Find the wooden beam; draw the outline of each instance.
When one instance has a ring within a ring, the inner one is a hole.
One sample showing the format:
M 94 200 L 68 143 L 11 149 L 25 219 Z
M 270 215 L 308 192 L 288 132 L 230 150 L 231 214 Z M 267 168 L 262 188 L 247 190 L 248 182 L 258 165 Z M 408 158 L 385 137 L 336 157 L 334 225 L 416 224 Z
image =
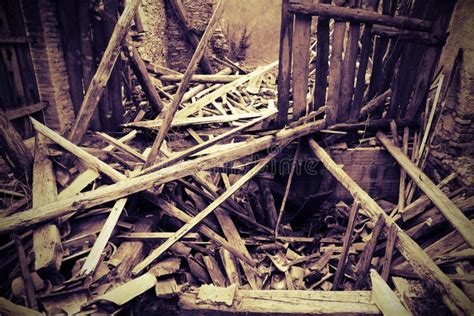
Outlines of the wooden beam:
M 129 179 L 122 175 L 125 178 L 119 179 L 119 183 L 99 188 L 93 191 L 79 194 L 73 197 L 55 202 L 42 207 L 30 209 L 4 218 L 0 222 L 0 233 L 10 231 L 55 218 L 95 206 L 152 188 L 157 185 L 171 181 L 194 174 L 198 171 L 205 170 L 222 165 L 227 162 L 235 160 L 255 153 L 273 146 L 277 146 L 292 140 L 321 130 L 324 126 L 324 121 L 316 121 L 293 128 L 284 129 L 273 135 L 265 136 L 249 142 L 243 145 L 231 148 L 225 152 L 218 152 L 195 159 L 190 161 L 186 161 L 160 170 L 149 174 L 142 175 Z M 91 155 L 88 159 L 97 159 Z
M 335 292 L 315 291 L 293 290 L 239 290 L 236 291 L 232 306 L 201 302 L 197 303 L 198 290 L 190 290 L 180 296 L 179 305 L 181 309 L 199 313 L 203 311 L 209 311 L 212 313 L 251 314 L 270 314 L 275 315 L 279 314 L 288 315 L 336 315 L 355 314 L 372 315 L 380 315 L 380 311 L 371 300 L 371 293 L 368 291 L 343 291 Z M 217 293 L 226 289 L 216 288 Z
M 47 104 L 44 102 L 41 102 L 37 103 L 21 107 L 14 109 L 9 109 L 4 112 L 9 121 L 16 119 L 29 115 L 36 113 L 40 111 L 41 111 L 47 107 Z
M 372 299 L 384 315 L 393 315 L 410 316 L 412 315 L 402 304 L 397 296 L 390 288 L 387 284 L 378 273 L 375 269 L 371 269 L 370 274 L 372 286 Z
M 415 30 L 430 31 L 432 26 L 431 22 L 423 20 L 401 16 L 394 17 L 380 14 L 362 9 L 348 8 L 335 6 L 328 4 L 310 2 L 306 2 L 301 0 L 290 0 L 289 7 L 290 12 L 321 16 L 343 20 L 347 20 L 358 23 L 374 24 L 378 24 L 410 30 Z
M 245 175 L 242 177 L 223 194 L 191 220 L 181 227 L 175 234 L 153 251 L 140 263 L 131 272 L 136 275 L 139 273 L 167 250 L 182 237 L 185 235 L 224 202 L 228 198 L 231 196 L 254 176 L 268 163 L 277 155 L 275 154 L 270 154 L 262 160 Z
M 287 119 L 290 95 L 290 91 L 292 56 L 293 17 L 293 15 L 288 12 L 288 8 L 289 0 L 282 0 L 281 15 L 280 43 L 279 56 L 278 83 L 278 115 L 276 121 L 276 127 L 282 128 L 287 124 Z
M 61 243 L 61 236 L 58 227 L 53 223 L 47 223 L 34 229 L 33 234 L 33 251 L 35 255 L 34 266 L 36 271 L 43 277 L 59 272 L 63 256 L 63 249 Z M 33 197 L 33 207 L 40 207 L 57 201 L 58 196 L 57 191 L 56 180 L 53 169 L 53 164 L 48 155 L 48 150 L 46 146 L 45 137 L 38 133 L 36 137 L 34 165 L 33 170 L 33 187 L 32 191 Z
M 440 269 L 426 253 L 396 224 L 392 218 L 388 216 L 382 208 L 338 165 L 332 159 L 314 140 L 310 140 L 309 144 L 312 151 L 320 160 L 331 174 L 347 189 L 354 199 L 358 199 L 363 207 L 368 213 L 373 218 L 381 214 L 384 218 L 386 226 L 396 225 L 397 237 L 396 247 L 412 266 L 420 278 L 438 290 L 447 306 L 455 313 L 461 313 L 461 311 L 469 315 L 472 310 L 472 303 L 469 299 Z
M 222 0 L 217 5 L 214 12 L 198 45 L 186 70 L 181 82 L 170 106 L 167 110 L 164 117 L 164 123 L 162 127 L 159 131 L 156 137 L 144 166 L 146 168 L 154 164 L 159 152 L 161 146 L 167 133 L 178 108 L 187 89 L 191 78 L 195 71 L 205 51 L 208 42 L 213 33 L 225 6 Z
M 316 67 L 315 78 L 314 101 L 314 108 L 311 110 L 317 110 L 322 107 L 326 105 L 326 94 L 328 83 L 328 74 L 329 42 L 329 19 L 321 16 L 317 20 L 317 33 L 316 54 Z M 320 3 L 330 3 L 332 0 L 321 0 Z
M 128 31 L 131 22 L 141 1 L 142 0 L 133 0 L 130 1 L 122 14 L 116 24 L 112 35 L 100 62 L 99 66 L 88 88 L 71 132 L 69 138 L 75 144 L 79 143 L 86 130 L 113 70 L 121 49 L 121 43 Z
M 130 58 L 130 64 L 139 82 L 142 87 L 145 94 L 153 110 L 158 114 L 162 111 L 165 107 L 164 103 L 160 97 L 149 76 L 147 71 L 146 66 L 139 54 L 132 41 L 129 38 L 127 41 L 127 46 Z
M 464 238 L 471 247 L 474 247 L 474 225 L 469 220 L 449 198 L 434 184 L 424 172 L 420 169 L 405 155 L 401 149 L 395 146 L 383 132 L 378 132 L 377 137 L 382 144 L 419 187 L 426 195 L 438 208 L 453 226 Z
M 7 45 L 16 44 L 28 44 L 32 41 L 31 40 L 29 37 L 25 36 L 1 36 L 0 39 L 0 44 L 9 44 Z
M 385 250 L 385 254 L 383 259 L 382 278 L 384 281 L 388 281 L 394 250 L 397 238 L 397 232 L 396 227 L 392 225 L 390 227 L 388 231 L 387 238 L 387 242 Z
M 196 74 L 191 77 L 190 81 L 194 83 L 213 83 L 211 84 L 220 83 L 229 83 L 239 79 L 243 77 L 243 75 L 202 75 Z M 163 75 L 158 78 L 162 81 L 169 82 L 181 82 L 184 75 L 178 74 L 176 75 Z
M 185 34 L 193 48 L 196 50 L 199 44 L 199 39 L 192 28 L 181 0 L 171 0 L 170 2 L 177 16 L 181 26 L 183 29 Z M 201 65 L 205 71 L 210 74 L 214 73 L 214 71 L 208 55 L 206 51 L 204 51 L 202 58 L 200 62 Z
M 31 153 L 23 142 L 23 140 L 7 117 L 3 112 L 0 112 L 0 146 L 3 148 L 2 155 L 5 160 L 12 170 L 17 179 L 26 181 L 26 183 L 31 183 L 32 168 L 33 162 L 33 158 Z
M 309 69 L 308 65 L 310 60 L 310 47 L 311 25 L 312 17 L 307 15 L 297 14 L 299 15 L 295 15 L 293 41 L 292 45 L 293 59 L 293 108 L 293 121 L 297 121 L 302 116 L 306 115 L 307 102 Z

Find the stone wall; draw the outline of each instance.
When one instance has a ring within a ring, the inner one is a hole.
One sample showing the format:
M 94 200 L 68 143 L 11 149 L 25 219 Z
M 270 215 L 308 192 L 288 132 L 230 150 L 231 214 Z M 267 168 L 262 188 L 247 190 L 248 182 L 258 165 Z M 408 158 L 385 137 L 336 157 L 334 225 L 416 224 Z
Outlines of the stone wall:
M 459 70 L 456 74 L 446 100 L 445 108 L 438 127 L 431 153 L 430 161 L 432 165 L 440 166 L 449 171 L 456 171 L 464 183 L 469 186 L 474 185 L 474 161 L 473 157 L 474 139 L 474 35 L 474 20 L 471 15 L 474 10 L 474 2 L 470 0 L 458 0 L 449 29 L 450 34 L 441 56 L 439 65 L 443 67 L 446 82 L 460 47 L 463 51 Z
M 45 112 L 45 121 L 48 126 L 57 130 L 64 131 L 68 129 L 74 120 L 74 111 L 71 99 L 61 37 L 56 14 L 56 5 L 55 0 L 22 0 L 21 3 L 27 35 L 32 39 L 30 46 L 31 55 L 41 101 L 49 103 L 49 105 Z

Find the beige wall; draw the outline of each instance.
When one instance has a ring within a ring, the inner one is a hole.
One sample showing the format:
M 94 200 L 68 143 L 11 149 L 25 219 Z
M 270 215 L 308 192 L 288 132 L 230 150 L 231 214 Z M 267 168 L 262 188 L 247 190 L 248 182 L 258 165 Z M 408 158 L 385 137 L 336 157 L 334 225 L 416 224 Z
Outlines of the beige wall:
M 228 26 L 234 31 L 243 30 L 246 25 L 251 35 L 249 41 L 250 46 L 247 51 L 246 64 L 255 66 L 274 61 L 278 58 L 279 40 L 281 5 L 281 0 L 226 0 L 227 5 L 223 14 L 222 23 L 223 31 Z

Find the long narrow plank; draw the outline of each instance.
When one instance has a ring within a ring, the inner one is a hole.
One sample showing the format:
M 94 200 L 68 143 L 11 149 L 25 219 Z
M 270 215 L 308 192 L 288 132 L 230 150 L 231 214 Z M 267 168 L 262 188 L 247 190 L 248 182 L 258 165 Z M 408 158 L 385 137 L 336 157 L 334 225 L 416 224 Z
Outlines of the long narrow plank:
M 112 35 L 105 51 L 102 57 L 98 68 L 88 88 L 69 138 L 74 143 L 79 143 L 86 130 L 103 92 L 106 86 L 118 57 L 121 50 L 121 44 L 130 26 L 130 24 L 136 12 L 141 0 L 131 0 L 128 4 L 116 24 Z
M 348 32 L 348 36 L 342 69 L 342 73 L 340 93 L 340 101 L 338 104 L 337 114 L 338 118 L 338 122 L 344 123 L 349 119 L 351 111 L 351 104 L 354 91 L 354 86 L 356 69 L 356 65 L 359 49 L 358 47 L 360 31 L 360 24 L 352 22 L 351 21 Z
M 133 194 L 149 189 L 157 185 L 195 174 L 196 170 L 206 170 L 214 167 L 221 166 L 225 163 L 250 155 L 273 146 L 277 146 L 297 138 L 322 130 L 324 127 L 324 121 L 320 120 L 292 128 L 282 130 L 275 134 L 262 137 L 249 142 L 242 146 L 238 146 L 234 148 L 230 148 L 225 152 L 218 152 L 188 161 L 183 162 L 151 173 L 134 177 L 130 179 L 126 178 L 118 183 L 104 187 L 66 199 L 51 203 L 42 207 L 34 208 L 3 218 L 0 222 L 0 233 L 6 232 L 21 228 L 65 215 L 70 214 Z M 88 159 L 97 159 L 89 154 Z
M 399 299 L 396 295 L 378 273 L 376 270 L 372 269 L 370 272 L 371 281 L 372 285 L 372 298 L 375 303 L 384 315 L 391 315 L 410 316 L 412 315 L 402 304 Z
M 184 74 L 183 78 L 181 82 L 170 106 L 165 113 L 163 124 L 158 133 L 155 139 L 150 152 L 144 166 L 146 168 L 154 164 L 164 139 L 167 134 L 177 110 L 188 87 L 192 76 L 196 70 L 201 59 L 205 51 L 208 42 L 213 33 L 223 11 L 224 7 L 223 1 L 220 1 L 217 5 L 213 14 L 199 43 Z
M 294 24 L 293 47 L 292 46 L 293 55 L 293 121 L 297 121 L 298 119 L 306 114 L 309 72 L 310 48 L 311 25 L 312 17 L 307 15 L 297 14 L 295 17 Z
M 315 15 L 341 19 L 347 20 L 358 23 L 380 24 L 405 29 L 414 30 L 431 31 L 432 23 L 428 21 L 419 19 L 400 16 L 394 17 L 388 16 L 365 10 L 334 6 L 327 4 L 309 2 L 305 2 L 301 0 L 291 0 L 289 6 L 290 11 L 294 13 L 299 13 Z
M 338 122 L 337 116 L 337 112 L 339 101 L 342 67 L 342 57 L 346 27 L 346 23 L 341 21 L 335 21 L 331 41 L 332 50 L 331 48 L 330 64 L 331 66 L 329 73 L 329 81 L 327 102 L 326 117 L 327 123 L 329 126 Z
M 181 0 L 171 0 L 170 2 L 178 18 L 181 23 L 180 24 L 183 29 L 186 36 L 190 42 L 194 49 L 197 49 L 199 43 L 199 39 L 198 37 L 190 26 L 191 25 L 185 11 L 185 9 L 182 4 Z M 214 73 L 214 71 L 208 55 L 206 51 L 205 51 L 201 60 L 200 63 L 206 72 L 210 74 Z
M 292 47 L 293 25 L 293 15 L 288 12 L 289 0 L 282 0 L 281 15 L 280 43 L 279 56 L 278 83 L 278 115 L 276 121 L 277 127 L 282 128 L 286 125 L 287 121 L 290 93 L 291 68 L 292 62 Z
M 127 46 L 129 51 L 130 61 L 131 66 L 138 80 L 144 91 L 151 106 L 156 113 L 157 114 L 161 112 L 165 107 L 163 102 L 156 89 L 150 79 L 145 64 L 141 58 L 137 50 L 134 46 L 132 41 L 127 39 Z
M 80 274 L 88 275 L 94 272 L 96 267 L 100 260 L 103 252 L 121 215 L 127 201 L 127 198 L 122 198 L 117 200 L 110 213 L 100 232 L 100 233 L 87 257 L 85 262 L 80 270 Z
M 133 148 L 126 144 L 125 144 L 105 133 L 104 133 L 99 132 L 95 134 L 101 138 L 101 139 L 117 148 L 122 151 L 128 154 L 129 154 L 143 162 L 146 160 L 145 156 L 137 151 Z
M 40 316 L 44 315 L 44 314 L 32 309 L 26 307 L 21 305 L 17 305 L 6 299 L 2 297 L 0 297 L 0 312 L 2 315 L 9 316 Z
M 328 74 L 329 42 L 329 18 L 324 17 L 320 16 L 317 20 L 316 66 L 315 78 L 314 101 L 314 109 L 311 110 L 317 110 L 326 104 L 326 95 L 328 83 Z M 321 3 L 331 3 L 331 0 L 320 0 Z
M 340 282 L 344 274 L 346 262 L 352 240 L 352 235 L 353 231 L 356 221 L 359 210 L 360 203 L 358 201 L 354 201 L 352 207 L 350 211 L 349 218 L 346 230 L 343 241 L 343 247 L 339 259 L 336 272 L 333 283 L 332 288 L 333 291 L 338 290 Z
M 231 122 L 248 119 L 254 119 L 266 114 L 267 111 L 260 112 L 246 113 L 232 114 L 220 115 L 216 115 L 205 117 L 190 117 L 181 119 L 177 118 L 173 119 L 173 120 L 170 126 L 172 127 L 192 125 L 202 125 L 216 123 L 222 123 Z M 164 120 L 162 119 L 156 119 L 158 120 L 144 121 L 133 123 L 129 123 L 122 125 L 125 127 L 134 127 L 152 129 L 159 129 L 163 126 Z M 269 110 L 269 112 L 276 113 L 273 109 Z
M 63 251 L 61 243 L 61 236 L 58 227 L 53 223 L 47 223 L 35 229 L 33 233 L 33 251 L 35 254 L 35 260 L 34 262 L 35 270 L 45 276 L 50 273 L 59 271 L 61 264 L 63 255 Z M 34 165 L 33 170 L 33 207 L 40 207 L 56 201 L 58 196 L 57 193 L 56 180 L 54 174 L 52 162 L 48 155 L 47 149 L 44 136 L 38 133 L 36 137 Z
M 411 161 L 403 152 L 400 148 L 397 148 L 383 132 L 378 132 L 377 137 L 383 145 L 399 164 L 405 169 L 407 173 L 432 202 L 433 202 L 453 226 L 464 238 L 471 247 L 474 247 L 474 225 L 468 219 L 450 199 L 430 180 L 428 176 Z
M 366 278 L 377 243 L 378 240 L 383 228 L 384 224 L 384 219 L 382 215 L 378 215 L 378 217 L 373 230 L 372 231 L 372 235 L 370 240 L 365 246 L 358 263 L 356 268 L 357 278 L 354 286 L 356 290 L 357 289 L 361 289 L 365 286 L 366 282 Z
M 254 176 L 269 162 L 277 155 L 275 154 L 270 154 L 262 160 L 245 175 L 242 177 L 223 194 L 191 220 L 181 227 L 174 235 L 149 254 L 147 258 L 146 258 L 131 271 L 135 275 L 139 273 L 171 247 L 175 243 L 197 225 L 206 217 L 211 213 L 228 198 L 232 195 Z
M 354 199 L 358 199 L 363 207 L 371 217 L 375 217 L 381 214 L 384 217 L 386 225 L 396 225 L 397 233 L 397 237 L 396 247 L 412 266 L 421 279 L 427 282 L 438 290 L 447 306 L 455 313 L 463 313 L 470 314 L 472 310 L 472 303 L 469 299 L 443 272 L 423 250 L 420 246 L 413 241 L 384 211 L 346 172 L 338 165 L 331 158 L 314 140 L 310 140 L 309 144 L 312 151 L 320 160 L 331 174 L 347 189 Z

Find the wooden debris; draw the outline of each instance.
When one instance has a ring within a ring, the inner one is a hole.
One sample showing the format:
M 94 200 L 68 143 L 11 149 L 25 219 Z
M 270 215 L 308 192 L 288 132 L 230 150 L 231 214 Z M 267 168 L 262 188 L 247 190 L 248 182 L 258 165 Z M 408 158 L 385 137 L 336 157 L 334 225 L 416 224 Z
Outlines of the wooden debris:
M 372 286 L 372 298 L 375 303 L 384 315 L 412 315 L 401 303 L 399 299 L 393 291 L 389 287 L 375 269 L 371 269 L 370 274 Z

